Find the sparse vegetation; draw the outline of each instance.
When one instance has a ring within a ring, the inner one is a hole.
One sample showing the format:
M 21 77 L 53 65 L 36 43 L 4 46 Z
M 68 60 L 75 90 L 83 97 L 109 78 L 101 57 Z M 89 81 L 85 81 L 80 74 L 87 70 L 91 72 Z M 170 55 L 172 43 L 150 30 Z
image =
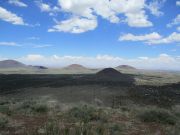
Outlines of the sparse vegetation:
M 173 114 L 168 111 L 164 109 L 148 109 L 150 110 L 146 110 L 140 114 L 139 115 L 139 119 L 140 117 L 141 121 L 146 122 L 154 122 L 158 123 L 165 124 L 175 125 L 176 123 L 176 118 Z
M 67 117 L 69 117 L 69 119 L 82 122 L 85 123 L 87 123 L 91 121 L 108 121 L 106 120 L 107 118 L 107 117 L 104 111 L 100 109 L 95 109 L 94 107 L 90 107 L 86 105 L 85 106 L 79 107 L 75 107 L 69 110 L 67 114 Z
M 180 101 L 179 90 L 180 84 L 175 84 L 160 86 L 138 86 L 134 84 L 120 83 L 116 80 L 114 81 L 108 80 L 94 79 L 92 75 L 15 75 L 0 75 L 0 118 L 0 133 L 11 135 L 17 133 L 20 135 L 40 135 L 38 134 L 47 135 L 107 135 L 136 134 L 141 135 L 150 134 L 177 135 L 179 132 L 180 114 L 179 105 Z M 128 75 L 129 78 L 134 76 Z M 100 103 L 98 105 L 96 101 Z
M 22 113 L 24 115 L 29 115 L 42 114 L 46 113 L 50 110 L 49 109 L 46 103 L 42 103 L 44 102 L 38 100 L 30 99 L 31 100 L 26 100 L 22 102 L 17 102 L 15 106 L 14 104 L 14 109 L 16 109 L 16 113 Z
M 7 115 L 11 115 L 12 113 L 13 112 L 9 109 L 9 105 L 0 105 L 0 113 L 6 114 Z
M 45 133 L 47 135 L 59 135 L 61 132 L 59 125 L 57 121 L 58 120 L 49 120 L 45 125 L 43 130 L 42 128 L 43 133 Z
M 110 125 L 110 134 L 113 135 L 120 135 L 122 131 L 122 130 L 119 124 L 115 123 L 115 124 Z
M 38 104 L 34 106 L 33 105 L 32 109 L 34 112 L 41 113 L 47 113 L 48 112 L 48 108 L 47 105 L 43 104 Z
M 1 116 L 0 114 L 0 128 L 5 128 L 7 126 L 8 122 L 8 118 L 4 116 Z

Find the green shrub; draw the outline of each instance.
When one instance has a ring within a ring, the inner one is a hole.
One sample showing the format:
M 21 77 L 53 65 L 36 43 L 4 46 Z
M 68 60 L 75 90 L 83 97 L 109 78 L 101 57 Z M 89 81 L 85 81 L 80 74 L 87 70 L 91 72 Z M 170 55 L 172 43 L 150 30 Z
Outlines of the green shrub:
M 20 105 L 20 109 L 24 112 L 24 110 L 27 114 L 27 112 L 32 113 L 44 113 L 48 112 L 48 106 L 45 104 L 39 103 L 35 101 L 31 100 L 29 100 L 24 102 L 23 102 L 21 106 Z
M 5 105 L 10 103 L 10 102 L 5 100 L 1 100 L 0 103 L 0 105 Z
M 54 120 L 51 120 L 47 122 L 44 128 L 45 130 L 45 134 L 48 135 L 59 135 L 61 132 L 59 127 L 58 126 L 58 122 Z
M 176 123 L 176 117 L 166 110 L 162 109 L 154 109 L 152 110 L 147 110 L 143 112 L 140 114 L 139 115 L 140 120 L 144 122 L 154 122 L 158 123 L 165 124 L 175 125 Z
M 110 125 L 109 129 L 110 133 L 110 135 L 119 135 L 122 130 L 120 126 L 121 125 L 119 125 L 115 123 L 111 125 Z
M 68 114 L 67 112 L 68 116 L 67 114 L 68 118 L 69 118 L 80 121 L 81 122 L 87 123 L 91 121 L 96 121 L 100 120 L 102 121 L 106 121 L 106 114 L 101 110 L 97 110 L 93 107 L 89 107 L 85 105 L 86 106 L 79 107 L 75 107 L 69 110 Z
M 12 113 L 8 106 L 6 105 L 0 105 L 0 113 L 6 114 L 7 115 L 11 115 Z
M 33 111 L 39 113 L 47 113 L 48 112 L 48 108 L 47 105 L 39 104 L 35 105 L 32 107 L 32 109 Z
M 5 128 L 6 127 L 8 123 L 8 119 L 6 117 L 2 116 L 0 116 L 0 128 Z
M 21 106 L 22 109 L 30 109 L 36 104 L 37 104 L 35 101 L 31 100 L 26 100 L 28 101 L 24 101 Z
M 96 125 L 96 130 L 95 128 L 97 135 L 104 135 L 106 132 L 106 126 L 105 128 L 104 124 L 101 123 L 101 124 Z

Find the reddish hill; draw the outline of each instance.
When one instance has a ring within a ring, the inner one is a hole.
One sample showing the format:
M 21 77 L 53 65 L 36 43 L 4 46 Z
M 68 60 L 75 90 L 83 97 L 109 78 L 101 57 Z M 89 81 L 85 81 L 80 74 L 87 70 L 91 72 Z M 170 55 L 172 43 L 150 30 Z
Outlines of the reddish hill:
M 121 66 L 117 66 L 116 69 L 128 69 L 126 70 L 130 69 L 132 70 L 137 69 L 135 67 L 127 65 L 119 65 Z
M 65 68 L 65 69 L 72 70 L 80 70 L 87 69 L 87 68 L 81 65 L 77 64 L 73 64 L 71 65 L 70 65 L 66 67 Z
M 20 62 L 13 60 L 3 60 L 5 61 L 0 61 L 0 68 L 19 68 L 26 67 L 26 65 Z

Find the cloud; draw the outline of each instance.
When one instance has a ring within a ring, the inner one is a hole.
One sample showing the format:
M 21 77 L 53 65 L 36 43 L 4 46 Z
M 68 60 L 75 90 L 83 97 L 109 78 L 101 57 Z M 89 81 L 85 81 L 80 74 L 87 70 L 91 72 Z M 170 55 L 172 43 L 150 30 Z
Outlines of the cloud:
M 168 36 L 166 37 L 164 37 L 155 32 L 152 33 L 143 35 L 134 35 L 130 33 L 126 34 L 123 35 L 119 37 L 119 41 L 143 41 L 144 43 L 151 44 L 162 44 L 175 43 L 179 43 L 180 41 L 180 34 L 175 32 L 174 32 Z
M 180 1 L 176 1 L 176 5 L 179 6 L 180 6 Z
M 160 10 L 163 5 L 166 1 L 167 0 L 154 0 L 152 1 L 146 6 L 148 10 L 149 9 L 150 10 L 152 15 L 159 16 L 163 15 L 164 13 L 161 11 Z
M 146 7 L 145 0 L 130 0 L 132 1 L 124 0 L 74 0 L 58 0 L 58 2 L 62 12 L 68 14 L 70 17 L 67 19 L 59 21 L 60 26 L 56 24 L 54 27 L 62 26 L 62 23 L 71 21 L 75 21 L 76 24 L 77 22 L 78 21 L 76 20 L 81 21 L 86 19 L 86 23 L 88 20 L 88 22 L 93 21 L 93 23 L 98 22 L 98 17 L 100 17 L 107 20 L 112 23 L 119 23 L 123 22 L 127 23 L 130 27 L 148 27 L 153 26 L 152 22 L 149 21 L 145 11 Z M 69 25 L 69 29 L 76 29 L 76 27 L 77 26 L 71 25 L 71 28 Z M 82 28 L 87 30 L 83 31 L 84 32 L 85 32 L 93 29 L 86 28 Z M 63 32 L 68 32 L 72 33 L 72 30 L 67 30 Z M 124 19 L 120 18 L 120 16 L 124 16 Z M 53 30 L 56 31 L 63 31 L 61 30 Z
M 15 25 L 28 25 L 24 23 L 23 18 L 22 18 L 11 12 L 2 7 L 0 7 L 0 20 L 1 20 L 11 23 Z
M 50 45 L 46 44 L 48 45 L 36 45 L 32 48 L 43 48 L 52 47 L 54 45 Z
M 24 3 L 19 0 L 8 0 L 8 3 L 11 4 L 16 5 L 14 6 L 24 7 L 28 7 L 28 5 Z
M 36 23 L 34 24 L 26 24 L 30 27 L 34 27 L 32 28 L 36 27 L 40 27 L 42 25 L 40 23 Z
M 25 57 L 20 59 L 25 59 L 27 61 L 31 62 L 36 61 L 40 61 L 44 59 L 45 57 L 41 55 L 35 54 L 30 54 Z
M 41 38 L 37 37 L 36 37 L 32 36 L 34 37 L 29 37 L 26 39 L 31 40 L 39 40 Z
M 9 42 L 0 42 L 0 46 L 5 46 L 9 47 L 7 46 L 12 47 L 16 47 L 29 48 L 29 47 L 32 48 L 36 49 L 40 48 L 44 48 L 53 47 L 53 45 L 49 44 L 41 44 L 27 43 L 23 43 Z M 34 37 L 30 38 L 33 40 L 35 39 L 32 39 L 36 37 Z
M 162 38 L 158 40 L 154 40 L 148 41 L 148 43 L 153 44 L 162 44 L 175 43 L 180 43 L 180 33 L 173 32 L 173 33 L 166 37 Z
M 82 33 L 90 30 L 94 30 L 97 26 L 97 20 L 95 19 L 90 19 L 75 17 L 72 18 L 64 21 L 63 21 L 54 26 L 52 27 L 54 28 L 49 29 L 48 32 L 54 32 L 56 31 L 59 32 L 57 31 L 62 32 L 77 33 Z
M 23 47 L 28 47 L 29 48 L 30 47 L 35 49 L 42 48 L 46 48 L 53 47 L 53 45 L 52 44 L 48 44 L 40 43 L 41 44 L 33 43 L 21 43 Z
M 171 23 L 167 24 L 167 27 L 171 27 L 175 25 L 179 25 L 180 23 L 180 14 L 178 14 L 175 19 L 173 19 Z
M 147 18 L 148 18 L 146 14 L 145 16 L 145 11 L 140 11 L 142 12 L 134 13 L 126 13 L 127 19 L 126 20 L 129 26 L 134 27 L 146 27 L 153 26 L 152 22 L 148 21 Z
M 16 47 L 20 47 L 21 45 L 16 44 L 18 43 L 12 42 L 0 42 L 0 46 L 9 46 Z
M 171 56 L 167 54 L 160 54 L 159 56 L 155 57 L 142 57 L 131 59 L 126 59 L 124 58 L 107 55 L 98 55 L 94 57 L 74 56 L 61 56 L 55 55 L 49 56 L 45 56 L 37 54 L 32 54 L 16 59 L 18 60 L 25 63 L 29 65 L 43 65 L 53 67 L 62 67 L 66 66 L 70 64 L 74 64 L 74 63 L 83 65 L 87 67 L 96 68 L 115 67 L 120 65 L 124 65 L 124 64 L 133 66 L 138 68 L 147 69 L 156 69 L 175 70 L 179 70 L 180 68 L 180 60 L 178 56 L 176 57 Z
M 178 28 L 177 26 L 177 31 L 179 31 L 180 33 L 180 25 Z
M 180 14 L 178 14 L 175 19 L 173 19 L 171 23 L 167 24 L 167 27 L 170 27 L 177 26 L 177 31 L 180 31 L 180 26 L 179 28 L 180 22 Z M 180 1 L 179 2 L 180 4 Z
M 41 10 L 41 11 L 46 12 L 50 12 L 51 10 L 51 9 L 50 5 L 49 5 L 45 3 L 39 3 L 38 5 Z
M 120 36 L 119 40 L 122 41 L 146 41 L 157 40 L 162 38 L 161 35 L 157 34 L 159 33 L 154 32 L 153 33 L 142 35 L 134 35 L 130 33 L 122 35 L 123 36 Z
M 56 12 L 60 11 L 60 8 L 56 6 L 52 7 L 50 4 L 44 3 L 41 1 L 35 1 L 36 5 L 39 7 L 42 12 L 48 12 L 50 16 L 54 16 L 56 13 Z

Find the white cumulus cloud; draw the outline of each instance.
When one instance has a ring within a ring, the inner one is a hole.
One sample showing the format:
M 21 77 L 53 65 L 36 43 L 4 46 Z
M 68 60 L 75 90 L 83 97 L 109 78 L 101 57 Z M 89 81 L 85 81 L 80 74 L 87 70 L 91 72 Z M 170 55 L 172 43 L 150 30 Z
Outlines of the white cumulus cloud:
M 171 27 L 175 25 L 179 25 L 180 23 L 180 14 L 178 14 L 175 19 L 173 19 L 171 23 L 167 24 L 167 27 Z
M 178 28 L 177 26 L 177 31 L 179 31 L 180 33 L 180 25 Z
M 0 19 L 7 22 L 11 23 L 15 25 L 26 25 L 24 22 L 23 18 L 22 18 L 11 12 L 2 7 L 0 7 Z
M 41 1 L 35 1 L 36 5 L 39 7 L 42 12 L 48 12 L 50 16 L 54 16 L 59 10 L 60 12 L 60 8 L 56 6 L 52 6 L 48 3 L 44 3 Z
M 75 17 L 72 18 L 64 21 L 63 21 L 54 26 L 52 27 L 54 28 L 49 29 L 48 32 L 60 31 L 63 32 L 78 33 L 82 33 L 90 30 L 94 30 L 97 26 L 97 22 L 96 19 L 90 19 Z
M 164 37 L 155 32 L 152 33 L 143 35 L 134 35 L 130 33 L 126 34 L 120 36 L 119 39 L 121 41 L 142 41 L 148 44 L 162 44 L 175 43 L 179 43 L 180 41 L 180 33 L 178 33 L 174 32 L 169 35 L 170 36 Z
M 14 6 L 24 7 L 28 7 L 28 5 L 19 0 L 9 0 L 8 3 L 11 4 L 16 5 Z
M 147 8 L 152 12 L 150 13 L 156 16 L 160 16 L 164 14 L 162 11 L 160 11 L 161 8 L 166 1 L 167 0 L 152 0 L 147 6 Z
M 26 56 L 21 58 L 22 59 L 23 59 L 30 62 L 36 61 L 40 61 L 44 59 L 45 57 L 41 55 L 37 54 L 30 54 Z
M 166 37 L 162 38 L 158 40 L 155 40 L 147 41 L 151 44 L 162 44 L 175 43 L 180 43 L 180 33 L 173 32 L 173 33 Z
M 176 1 L 176 5 L 179 6 L 180 6 L 180 1 Z
M 153 26 L 152 22 L 148 21 L 147 18 L 148 18 L 146 14 L 145 15 L 145 11 L 140 11 L 142 12 L 134 13 L 128 13 L 124 14 L 127 16 L 127 19 L 126 19 L 129 26 L 134 27 L 144 27 Z
M 123 36 L 120 36 L 119 40 L 122 41 L 146 41 L 157 40 L 162 38 L 161 35 L 157 34 L 159 33 L 154 32 L 153 33 L 142 35 L 134 35 L 130 33 L 122 35 Z
M 63 20 L 59 21 L 59 24 L 57 24 L 53 27 L 61 27 L 64 22 L 70 21 L 74 20 L 76 24 L 77 20 L 78 19 L 74 19 L 74 17 L 78 18 L 82 18 L 89 22 L 89 20 L 96 22 L 97 22 L 98 17 L 102 17 L 102 18 L 107 20 L 112 23 L 119 23 L 123 22 L 127 23 L 130 27 L 148 27 L 153 26 L 153 23 L 148 20 L 148 16 L 145 9 L 147 8 L 146 5 L 145 0 L 97 0 L 58 0 L 59 6 L 61 7 L 61 11 L 65 13 L 70 14 L 70 18 Z M 71 28 L 68 29 L 76 29 L 76 26 L 72 25 L 71 24 Z M 124 16 L 126 18 L 120 18 L 120 16 Z M 73 33 L 71 31 L 67 31 L 65 32 L 69 32 Z M 82 31 L 82 32 L 86 32 L 87 31 Z M 88 31 L 89 27 L 87 30 Z

